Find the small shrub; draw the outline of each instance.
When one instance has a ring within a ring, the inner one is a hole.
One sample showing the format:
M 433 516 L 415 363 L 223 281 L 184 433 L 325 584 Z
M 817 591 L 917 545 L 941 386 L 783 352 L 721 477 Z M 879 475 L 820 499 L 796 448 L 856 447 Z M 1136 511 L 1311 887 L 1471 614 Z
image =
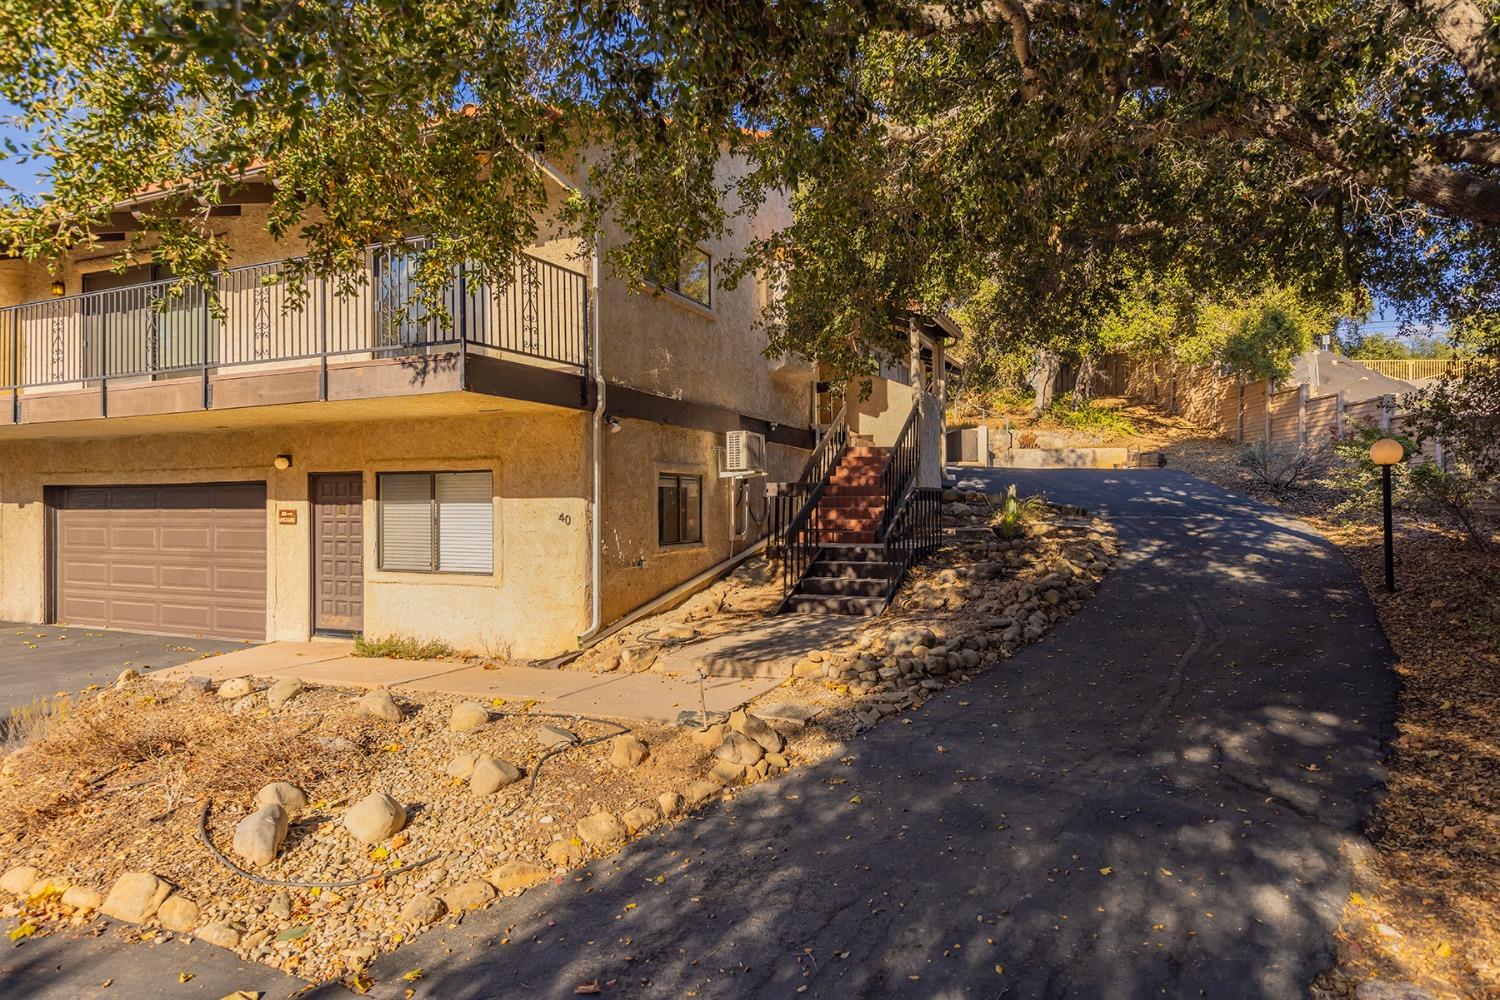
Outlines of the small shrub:
M 1404 460 L 1418 450 L 1412 438 L 1382 430 L 1378 425 L 1363 423 L 1348 430 L 1334 439 L 1333 450 L 1334 461 L 1327 482 L 1342 497 L 1330 510 L 1335 516 L 1344 517 L 1380 510 L 1382 503 L 1382 477 L 1380 468 L 1370 460 L 1369 449 L 1375 441 L 1389 437 L 1401 443 L 1404 450 L 1403 462 L 1392 467 L 1392 485 L 1393 503 L 1398 506 L 1410 506 L 1412 499 L 1407 478 L 1410 467 Z
M 1238 461 L 1239 466 L 1248 470 L 1255 481 L 1277 495 L 1298 487 L 1321 472 L 1325 466 L 1324 458 L 1315 451 L 1285 443 L 1273 443 L 1263 439 L 1245 448 Z
M 0 718 L 0 754 L 7 753 L 43 738 L 52 725 L 67 719 L 73 713 L 73 703 L 67 696 L 55 698 L 37 697 L 30 704 L 12 707 L 5 718 Z
M 1406 477 L 1409 488 L 1418 505 L 1437 515 L 1446 517 L 1457 523 L 1475 546 L 1486 552 L 1491 548 L 1488 528 L 1477 506 L 1484 488 L 1472 477 L 1459 472 L 1445 470 L 1432 463 L 1424 462 L 1412 466 Z
M 416 660 L 440 659 L 454 656 L 455 650 L 448 643 L 437 639 L 423 639 L 403 634 L 394 634 L 383 637 L 373 638 L 358 635 L 353 643 L 355 656 Z
M 1042 508 L 1043 503 L 1040 497 L 1034 496 L 1023 498 L 1018 496 L 1016 484 L 1010 484 L 1002 501 L 1000 515 L 993 527 L 994 532 L 1001 538 L 1009 540 L 1018 538 L 1026 534 L 1028 524 L 1034 519 Z

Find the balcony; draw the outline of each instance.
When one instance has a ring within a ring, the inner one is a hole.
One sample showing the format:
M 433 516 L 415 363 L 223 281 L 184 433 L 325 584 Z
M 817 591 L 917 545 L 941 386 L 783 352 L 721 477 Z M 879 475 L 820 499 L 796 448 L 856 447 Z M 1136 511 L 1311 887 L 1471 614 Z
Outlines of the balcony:
M 368 250 L 366 274 L 350 283 L 310 276 L 299 293 L 290 279 L 289 259 L 216 272 L 202 282 L 168 280 L 0 308 L 0 429 L 106 418 L 468 391 L 574 408 L 589 406 L 589 296 L 586 276 L 547 261 L 525 255 L 505 285 L 483 283 L 469 269 L 458 269 L 441 293 L 447 323 L 415 304 L 415 261 L 409 244 Z

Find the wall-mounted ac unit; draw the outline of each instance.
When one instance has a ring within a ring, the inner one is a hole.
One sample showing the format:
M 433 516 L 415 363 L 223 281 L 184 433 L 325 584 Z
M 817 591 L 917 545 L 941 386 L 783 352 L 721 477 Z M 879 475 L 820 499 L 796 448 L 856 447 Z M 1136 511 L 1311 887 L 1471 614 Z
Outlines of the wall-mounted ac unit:
M 724 474 L 729 475 L 756 475 L 765 473 L 765 437 L 761 433 L 741 430 L 726 432 Z

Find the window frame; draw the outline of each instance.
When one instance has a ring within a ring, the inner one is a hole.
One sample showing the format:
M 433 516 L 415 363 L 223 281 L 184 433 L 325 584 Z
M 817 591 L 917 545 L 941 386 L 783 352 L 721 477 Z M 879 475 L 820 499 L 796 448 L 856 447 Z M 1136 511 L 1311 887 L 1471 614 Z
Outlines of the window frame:
M 656 488 L 656 507 L 658 519 L 658 548 L 670 549 L 704 545 L 703 507 L 705 477 L 700 473 L 692 473 L 658 470 Z M 667 480 L 674 480 L 673 488 L 677 501 L 677 540 L 668 540 L 665 536 L 665 522 L 663 518 L 662 492 Z M 692 539 L 681 538 L 686 523 L 683 484 L 685 480 L 695 482 L 697 486 L 697 537 Z
M 492 504 L 489 545 L 490 565 L 489 570 L 458 570 L 441 568 L 440 522 L 439 505 L 437 498 L 437 477 L 443 475 L 483 475 L 488 478 L 490 495 L 493 499 L 494 475 L 492 469 L 409 470 L 396 469 L 376 473 L 376 567 L 378 572 L 477 577 L 491 577 L 495 576 L 496 554 L 494 530 L 493 500 Z M 385 566 L 386 546 L 383 512 L 385 500 L 385 479 L 389 476 L 426 476 L 428 483 L 429 522 L 431 552 L 431 568 L 389 567 Z
M 714 253 L 700 246 L 694 245 L 689 253 L 700 254 L 707 267 L 706 285 L 706 300 L 700 299 L 682 290 L 682 281 L 685 263 L 688 257 L 686 252 L 676 263 L 676 273 L 668 280 L 657 279 L 652 282 L 658 287 L 693 307 L 711 312 L 715 310 L 714 280 L 715 266 Z

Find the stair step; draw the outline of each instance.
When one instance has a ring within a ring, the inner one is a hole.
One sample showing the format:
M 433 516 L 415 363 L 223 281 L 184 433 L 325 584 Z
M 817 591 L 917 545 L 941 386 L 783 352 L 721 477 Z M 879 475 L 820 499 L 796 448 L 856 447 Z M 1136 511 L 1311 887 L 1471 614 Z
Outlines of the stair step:
M 857 495 L 838 495 L 830 496 L 825 494 L 820 500 L 819 508 L 828 508 L 846 511 L 856 510 L 861 511 L 870 511 L 877 515 L 884 511 L 884 498 L 879 496 Z
M 826 531 L 874 531 L 878 529 L 880 521 L 879 516 L 862 516 L 844 517 L 832 512 L 816 511 L 813 516 L 813 523 L 818 527 Z
M 825 498 L 832 497 L 838 498 L 847 497 L 883 497 L 884 489 L 880 484 L 860 484 L 835 482 L 826 487 L 824 494 Z
M 872 579 L 888 580 L 896 571 L 896 567 L 881 560 L 863 560 L 819 559 L 809 566 L 806 575 L 825 578 Z M 838 554 L 842 554 L 845 550 L 837 550 Z
M 865 544 L 850 543 L 830 544 L 825 541 L 824 546 L 828 551 L 819 554 L 818 561 L 874 563 L 886 566 L 884 546 Z
M 872 457 L 882 460 L 891 453 L 888 447 L 856 446 L 848 448 L 845 454 L 846 458 L 865 458 Z
M 788 599 L 787 610 L 800 613 L 823 614 L 835 614 L 857 616 L 873 616 L 879 614 L 885 604 L 884 598 L 844 596 L 795 594 Z
M 889 578 L 830 577 L 809 575 L 800 580 L 797 586 L 798 594 L 813 595 L 883 597 L 890 583 Z
M 844 544 L 861 545 L 872 545 L 876 540 L 876 530 L 831 530 L 825 532 L 821 541 L 823 545 L 840 545 Z

